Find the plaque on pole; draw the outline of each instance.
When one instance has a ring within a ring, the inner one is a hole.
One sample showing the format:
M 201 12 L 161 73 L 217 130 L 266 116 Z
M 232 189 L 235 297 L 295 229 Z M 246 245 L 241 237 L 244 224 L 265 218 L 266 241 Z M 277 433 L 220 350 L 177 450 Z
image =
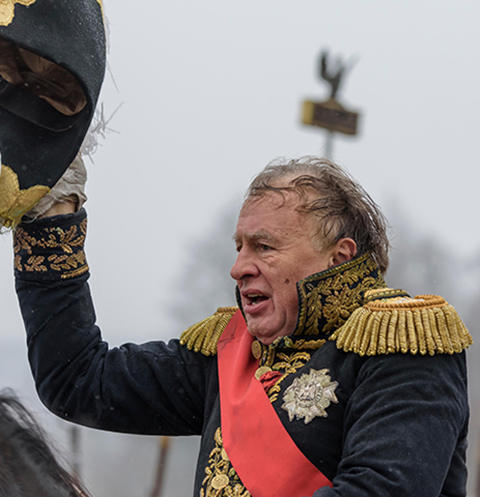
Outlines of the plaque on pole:
M 332 146 L 331 141 L 333 133 L 336 132 L 348 135 L 357 135 L 358 129 L 359 113 L 348 109 L 340 103 L 337 96 L 345 74 L 352 64 L 344 64 L 338 58 L 334 64 L 329 64 L 328 52 L 322 51 L 320 59 L 319 70 L 319 77 L 330 86 L 330 95 L 328 99 L 323 101 L 304 100 L 302 108 L 302 123 L 308 125 L 319 127 L 328 130 L 326 149 L 330 152 L 326 155 L 331 155 L 331 150 Z
M 338 132 L 349 135 L 356 135 L 359 115 L 357 112 L 348 111 L 335 99 L 330 99 L 323 102 L 316 102 L 307 100 L 303 102 L 302 119 L 303 124 L 320 127 L 331 131 Z

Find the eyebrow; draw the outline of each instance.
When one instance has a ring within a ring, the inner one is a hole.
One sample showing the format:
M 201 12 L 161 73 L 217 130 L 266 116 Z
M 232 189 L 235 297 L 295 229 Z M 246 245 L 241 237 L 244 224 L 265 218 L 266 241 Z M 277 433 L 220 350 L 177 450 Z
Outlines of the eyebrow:
M 271 242 L 275 242 L 277 240 L 271 234 L 264 230 L 260 230 L 252 233 L 245 233 L 242 238 L 248 241 L 249 241 L 258 242 L 256 241 L 262 240 Z M 237 236 L 237 234 L 234 234 L 232 238 L 234 242 L 238 244 L 240 241 L 240 237 Z

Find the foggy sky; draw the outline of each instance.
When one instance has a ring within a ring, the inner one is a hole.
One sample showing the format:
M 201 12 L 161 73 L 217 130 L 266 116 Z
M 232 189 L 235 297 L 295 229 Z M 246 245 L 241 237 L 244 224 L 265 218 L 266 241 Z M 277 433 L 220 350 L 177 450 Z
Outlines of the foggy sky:
M 279 156 L 295 157 L 322 153 L 324 133 L 299 124 L 302 99 L 326 99 L 328 90 L 315 76 L 320 48 L 330 48 L 333 54 L 359 59 L 347 77 L 340 98 L 348 109 L 362 111 L 359 138 L 336 138 L 333 157 L 353 174 L 385 210 L 394 201 L 418 230 L 432 234 L 432 239 L 467 258 L 480 248 L 480 231 L 476 229 L 479 141 L 479 2 L 471 1 L 338 2 L 267 0 L 144 1 L 140 3 L 118 0 L 105 4 L 110 27 L 109 71 L 101 98 L 107 118 L 121 105 L 109 125 L 113 130 L 93 157 L 94 165 L 87 157 L 89 230 L 87 254 L 93 275 L 91 281 L 100 325 L 110 341 L 138 340 L 179 335 L 167 313 L 177 281 L 183 274 L 192 241 L 208 235 L 218 222 L 221 213 L 233 203 L 239 204 L 248 182 L 266 163 Z M 23 341 L 23 333 L 13 288 L 10 234 L 0 238 L 0 295 L 3 337 Z M 212 310 L 224 302 L 212 302 Z
M 358 61 L 347 76 L 340 98 L 348 109 L 362 112 L 359 138 L 336 137 L 333 158 L 346 167 L 387 212 L 392 208 L 417 233 L 431 234 L 432 242 L 466 259 L 480 251 L 480 232 L 477 228 L 479 165 L 479 22 L 480 5 L 477 0 L 452 1 L 438 0 L 387 2 L 381 0 L 323 2 L 319 0 L 220 0 L 104 1 L 110 27 L 109 71 L 101 98 L 108 118 L 121 105 L 108 126 L 113 129 L 91 160 L 85 159 L 90 176 L 87 188 L 89 221 L 87 255 L 92 271 L 91 283 L 99 323 L 107 339 L 113 343 L 179 336 L 170 312 L 171 302 L 184 302 L 177 290 L 195 243 L 215 232 L 224 212 L 239 204 L 250 179 L 272 158 L 322 154 L 324 133 L 299 124 L 302 99 L 324 100 L 328 89 L 316 78 L 317 58 L 322 47 L 346 59 L 354 56 Z M 14 292 L 10 235 L 0 236 L 0 387 L 11 386 L 33 399 L 33 385 L 27 365 L 24 332 Z M 212 301 L 211 311 L 231 302 L 231 295 L 223 301 Z M 53 416 L 44 416 L 57 429 Z

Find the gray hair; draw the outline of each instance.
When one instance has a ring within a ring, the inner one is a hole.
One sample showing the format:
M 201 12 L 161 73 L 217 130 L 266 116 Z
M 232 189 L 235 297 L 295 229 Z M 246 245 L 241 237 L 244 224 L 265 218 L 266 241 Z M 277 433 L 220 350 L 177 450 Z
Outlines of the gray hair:
M 357 256 L 370 252 L 380 271 L 385 274 L 389 262 L 388 255 L 389 243 L 387 235 L 387 221 L 379 207 L 364 190 L 358 182 L 339 166 L 326 159 L 309 156 L 288 161 L 281 159 L 271 162 L 254 178 L 247 191 L 245 198 L 245 203 L 261 198 L 268 192 L 275 192 L 285 197 L 285 193 L 292 192 L 298 195 L 300 200 L 299 211 L 308 214 L 314 214 L 318 220 L 318 228 L 314 236 L 314 241 L 321 250 L 333 245 L 339 240 L 347 237 L 353 239 L 357 245 Z

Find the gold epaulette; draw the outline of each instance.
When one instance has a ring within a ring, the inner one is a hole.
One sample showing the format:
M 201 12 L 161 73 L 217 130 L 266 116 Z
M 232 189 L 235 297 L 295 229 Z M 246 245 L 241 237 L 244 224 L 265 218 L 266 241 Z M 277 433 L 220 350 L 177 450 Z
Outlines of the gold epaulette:
M 214 314 L 185 330 L 180 337 L 180 344 L 186 346 L 190 350 L 194 349 L 194 352 L 200 352 L 207 356 L 216 355 L 217 351 L 217 343 L 231 318 L 239 308 L 237 307 L 220 307 Z
M 352 351 L 362 356 L 369 356 L 399 352 L 415 354 L 449 354 L 458 353 L 467 348 L 473 343 L 472 337 L 454 308 L 441 297 L 433 295 L 420 295 L 413 298 L 387 298 L 372 300 L 363 306 L 354 311 L 346 323 L 329 338 L 335 340 L 338 348 L 348 352 Z

